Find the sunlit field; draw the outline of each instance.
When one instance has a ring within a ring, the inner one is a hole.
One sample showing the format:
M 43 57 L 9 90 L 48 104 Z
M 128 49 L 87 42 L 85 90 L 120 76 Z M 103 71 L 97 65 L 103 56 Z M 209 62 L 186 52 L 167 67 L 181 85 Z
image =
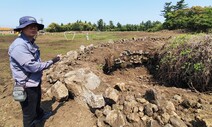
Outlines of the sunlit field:
M 113 40 L 125 39 L 134 37 L 138 37 L 143 36 L 149 34 L 156 34 L 154 33 L 134 32 L 69 32 L 67 33 L 51 33 L 39 34 L 36 39 L 36 44 L 40 47 L 41 53 L 41 57 L 43 61 L 51 59 L 58 54 L 60 54 L 64 55 L 69 51 L 78 49 L 81 45 L 85 45 L 103 43 Z M 9 63 L 8 48 L 12 41 L 19 35 L 15 34 L 9 35 L 4 35 L 0 34 L 0 81 L 0 85 L 4 85 L 7 81 L 11 79 L 11 73 L 9 67 Z

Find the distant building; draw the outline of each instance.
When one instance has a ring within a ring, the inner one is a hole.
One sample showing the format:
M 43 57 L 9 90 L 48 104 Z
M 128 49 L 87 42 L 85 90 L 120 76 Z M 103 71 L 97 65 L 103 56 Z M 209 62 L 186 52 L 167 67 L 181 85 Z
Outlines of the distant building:
M 14 34 L 14 32 L 12 28 L 0 27 L 0 34 Z

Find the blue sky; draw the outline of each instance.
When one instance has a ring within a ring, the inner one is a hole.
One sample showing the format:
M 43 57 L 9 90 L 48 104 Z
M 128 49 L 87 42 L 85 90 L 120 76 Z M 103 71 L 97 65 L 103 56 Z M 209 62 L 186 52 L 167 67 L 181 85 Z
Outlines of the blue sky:
M 23 16 L 33 16 L 41 23 L 40 19 L 43 19 L 43 23 L 46 27 L 50 24 L 54 22 L 59 24 L 63 23 L 64 24 L 76 22 L 77 20 L 86 21 L 93 23 L 97 23 L 98 20 L 101 19 L 108 25 L 110 20 L 116 25 L 118 22 L 122 24 L 138 24 L 142 22 L 142 21 L 146 22 L 148 20 L 155 21 L 159 21 L 163 22 L 164 20 L 163 16 L 161 16 L 161 12 L 166 2 L 172 2 L 172 5 L 175 5 L 178 0 L 118 0 L 59 0 L 30 0 L 32 1 L 26 0 L 1 0 L 0 15 L 0 27 L 9 27 L 14 28 L 19 25 L 19 18 Z M 185 0 L 189 7 L 194 6 L 212 6 L 212 0 Z

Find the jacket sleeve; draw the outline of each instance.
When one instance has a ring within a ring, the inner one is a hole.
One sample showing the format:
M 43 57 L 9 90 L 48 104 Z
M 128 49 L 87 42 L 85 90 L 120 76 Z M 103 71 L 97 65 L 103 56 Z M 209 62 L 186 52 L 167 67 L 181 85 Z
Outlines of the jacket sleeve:
M 35 59 L 31 52 L 27 49 L 28 48 L 20 45 L 18 46 L 16 46 L 14 50 L 10 54 L 12 58 L 16 60 L 25 70 L 26 71 L 31 73 L 35 73 L 40 71 L 44 71 L 43 70 L 48 68 L 54 63 L 52 62 L 54 61 L 50 60 L 46 62 L 43 62 L 36 60 Z

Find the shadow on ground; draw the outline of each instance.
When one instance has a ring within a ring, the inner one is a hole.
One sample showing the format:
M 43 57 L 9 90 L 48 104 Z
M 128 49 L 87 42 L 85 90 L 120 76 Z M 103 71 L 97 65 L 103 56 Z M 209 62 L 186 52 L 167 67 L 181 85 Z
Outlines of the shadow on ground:
M 57 112 L 59 108 L 63 106 L 65 102 L 61 102 L 57 105 L 55 109 L 52 108 L 52 106 L 55 102 L 55 100 L 45 100 L 47 101 L 42 101 L 41 103 L 41 107 L 45 110 L 43 111 L 50 112 L 51 110 L 52 114 L 50 117 L 54 116 Z M 44 127 L 45 123 L 47 119 L 44 120 L 40 123 L 36 124 L 36 127 Z

